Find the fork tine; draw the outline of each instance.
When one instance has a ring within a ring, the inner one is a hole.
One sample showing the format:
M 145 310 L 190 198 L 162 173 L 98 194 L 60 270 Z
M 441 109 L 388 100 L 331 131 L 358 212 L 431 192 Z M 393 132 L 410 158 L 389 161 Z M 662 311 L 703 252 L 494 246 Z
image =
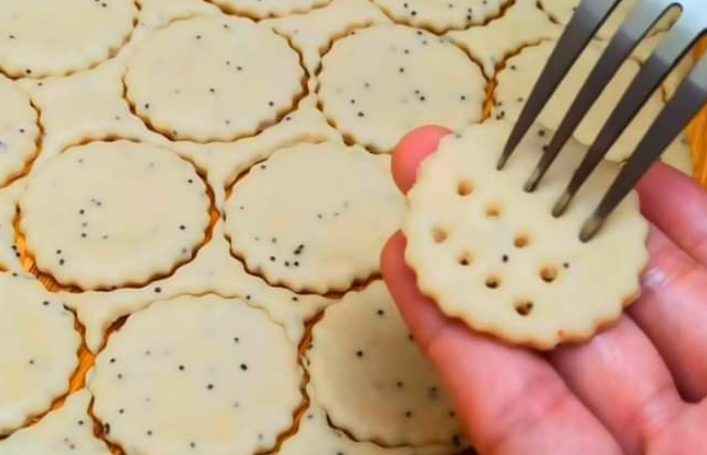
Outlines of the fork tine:
M 572 177 L 565 191 L 556 204 L 553 211 L 554 216 L 561 215 L 567 207 L 576 193 L 622 133 L 651 95 L 696 41 L 703 30 L 703 26 L 700 21 L 691 20 L 683 15 L 665 40 L 660 43 L 657 49 L 634 79 L 626 92 L 607 120 L 579 167 Z
M 535 170 L 525 185 L 525 191 L 533 191 L 543 177 L 573 133 L 627 58 L 667 9 L 667 5 L 662 1 L 643 1 L 638 4 L 630 14 L 621 28 L 614 36 L 579 92 L 543 154 Z
M 497 165 L 498 169 L 502 169 L 508 159 L 534 122 L 538 115 L 578 57 L 594 35 L 621 0 L 583 0 L 559 40 L 553 52 L 545 66 L 522 111 L 510 135 Z
M 673 97 L 659 115 L 639 144 L 636 150 L 618 175 L 594 212 L 584 225 L 580 234 L 581 240 L 586 242 L 592 238 L 600 229 L 609 215 L 678 135 L 702 108 L 707 100 L 707 58 L 703 58 L 698 65 L 680 87 Z

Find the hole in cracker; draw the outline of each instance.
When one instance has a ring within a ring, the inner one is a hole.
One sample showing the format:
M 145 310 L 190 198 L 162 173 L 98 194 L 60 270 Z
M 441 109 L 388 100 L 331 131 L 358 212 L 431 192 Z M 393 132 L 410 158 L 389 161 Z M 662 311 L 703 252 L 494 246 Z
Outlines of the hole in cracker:
M 458 261 L 459 265 L 464 266 L 469 266 L 473 261 L 473 257 L 470 253 L 466 252 L 468 253 L 464 253 L 459 256 Z
M 458 195 L 463 197 L 471 194 L 473 190 L 473 185 L 470 180 L 465 179 L 464 180 L 460 180 L 457 186 L 457 191 Z
M 485 213 L 487 218 L 492 219 L 496 219 L 500 218 L 501 214 L 501 209 L 499 205 L 494 203 L 493 203 L 486 205 Z
M 434 227 L 432 232 L 433 238 L 436 243 L 443 243 L 448 237 L 448 233 L 443 229 L 438 227 Z
M 498 276 L 488 276 L 485 282 L 486 287 L 490 289 L 495 289 L 499 288 L 501 283 L 500 278 L 496 277 Z
M 558 273 L 558 269 L 554 266 L 543 266 L 540 271 L 540 276 L 543 281 L 547 283 L 552 283 L 557 277 Z
M 528 300 L 520 300 L 515 303 L 515 309 L 517 313 L 521 316 L 525 317 L 529 316 L 534 306 L 532 302 Z
M 525 234 L 520 234 L 515 237 L 514 242 L 514 246 L 517 248 L 523 248 L 527 247 L 530 243 L 530 239 L 529 235 Z

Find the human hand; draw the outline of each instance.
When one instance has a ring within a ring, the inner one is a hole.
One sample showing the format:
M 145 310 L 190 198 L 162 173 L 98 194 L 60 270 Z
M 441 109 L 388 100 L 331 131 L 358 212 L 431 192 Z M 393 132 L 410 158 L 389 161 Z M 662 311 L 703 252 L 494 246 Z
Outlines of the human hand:
M 418 344 L 436 368 L 457 409 L 457 413 L 474 446 L 482 455 L 707 455 L 707 194 L 696 183 L 669 167 L 658 163 L 643 179 L 638 187 L 643 213 L 651 223 L 649 242 L 650 261 L 642 279 L 642 295 L 615 324 L 581 345 L 564 346 L 546 354 L 504 344 L 470 330 L 464 323 L 446 318 L 432 301 L 418 292 L 413 271 L 404 263 L 405 238 L 398 232 L 385 247 L 381 259 L 384 278 Z M 449 131 L 439 127 L 421 127 L 400 141 L 393 158 L 393 175 L 398 186 L 405 193 L 412 187 L 418 166 Z

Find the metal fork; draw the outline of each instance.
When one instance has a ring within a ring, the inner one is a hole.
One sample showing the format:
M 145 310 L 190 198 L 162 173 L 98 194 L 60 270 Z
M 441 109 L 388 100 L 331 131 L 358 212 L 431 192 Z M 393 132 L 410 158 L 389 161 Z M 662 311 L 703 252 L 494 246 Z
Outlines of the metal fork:
M 624 62 L 662 16 L 673 7 L 681 8 L 682 13 L 669 32 L 643 66 L 606 122 L 553 209 L 554 216 L 561 216 L 577 192 L 651 95 L 701 36 L 707 31 L 707 2 L 703 0 L 641 0 L 631 12 L 611 41 L 585 82 L 525 186 L 526 191 L 533 191 L 595 101 Z M 641 140 L 631 157 L 622 169 L 593 213 L 583 226 L 580 233 L 581 241 L 588 241 L 598 232 L 610 214 L 704 105 L 707 100 L 707 57 L 701 60 L 683 82 Z M 498 162 L 498 170 L 501 170 L 583 50 L 621 0 L 583 0 L 558 42 L 524 107 Z

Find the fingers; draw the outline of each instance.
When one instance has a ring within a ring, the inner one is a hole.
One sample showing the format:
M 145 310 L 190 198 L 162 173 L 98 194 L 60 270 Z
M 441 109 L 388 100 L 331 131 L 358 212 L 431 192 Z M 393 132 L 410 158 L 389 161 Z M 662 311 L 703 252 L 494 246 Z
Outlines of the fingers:
M 649 239 L 650 263 L 643 277 L 643 295 L 629 310 L 630 314 L 652 341 L 668 365 L 683 396 L 690 401 L 698 401 L 707 396 L 707 270 L 676 246 L 658 228 L 652 228 Z
M 416 179 L 417 170 L 421 162 L 430 154 L 436 151 L 439 143 L 443 137 L 451 133 L 451 130 L 438 126 L 425 126 L 416 129 L 405 136 L 397 145 L 392 160 L 392 169 L 395 182 L 401 191 L 405 194 L 412 187 Z
M 647 218 L 661 230 L 677 245 L 702 264 L 707 266 L 707 193 L 696 182 L 669 166 L 657 163 L 645 176 L 638 185 L 642 211 Z
M 417 289 L 413 272 L 406 265 L 403 258 L 405 239 L 399 234 L 391 239 L 382 254 L 382 268 L 384 277 L 403 315 L 418 343 L 435 366 L 452 399 L 473 443 L 481 453 L 500 455 L 557 455 L 585 453 L 608 455 L 619 455 L 621 451 L 617 444 L 604 428 L 571 393 L 551 366 L 539 356 L 526 350 L 506 346 L 474 333 L 458 322 L 445 318 L 433 302 L 421 295 Z
M 626 455 L 639 455 L 643 453 L 643 440 L 648 435 L 657 434 L 682 409 L 683 405 L 669 371 L 652 344 L 631 319 L 625 316 L 616 325 L 601 333 L 582 345 L 561 347 L 550 355 L 551 361 L 572 390 L 603 423 L 620 443 Z

